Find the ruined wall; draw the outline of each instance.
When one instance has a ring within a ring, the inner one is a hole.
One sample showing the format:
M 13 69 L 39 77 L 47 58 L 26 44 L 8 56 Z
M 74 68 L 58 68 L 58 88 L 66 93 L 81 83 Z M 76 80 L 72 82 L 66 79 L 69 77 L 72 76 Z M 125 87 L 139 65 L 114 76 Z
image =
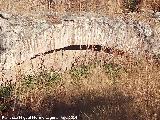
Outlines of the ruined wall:
M 131 18 L 125 18 L 122 16 L 111 17 L 107 16 L 99 16 L 89 13 L 80 16 L 74 15 L 69 15 L 65 14 L 65 15 L 59 17 L 59 23 L 53 24 L 49 22 L 45 19 L 37 19 L 33 17 L 28 17 L 17 15 L 1 13 L 0 22 L 0 31 L 1 57 L 0 61 L 1 75 L 5 72 L 13 70 L 17 65 L 22 63 L 31 61 L 32 58 L 36 58 L 36 56 L 40 56 L 49 51 L 58 49 L 66 47 L 72 45 L 99 45 L 116 49 L 122 50 L 132 54 L 136 56 L 141 52 L 146 51 L 153 54 L 160 54 L 160 26 L 159 21 L 153 18 L 154 24 L 152 24 Z

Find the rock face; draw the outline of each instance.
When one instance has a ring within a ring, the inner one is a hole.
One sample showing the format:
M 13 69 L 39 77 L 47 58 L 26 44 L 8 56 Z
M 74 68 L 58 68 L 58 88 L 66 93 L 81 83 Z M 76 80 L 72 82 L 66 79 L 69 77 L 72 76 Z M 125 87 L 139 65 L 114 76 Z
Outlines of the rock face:
M 32 17 L 26 17 L 18 15 L 12 15 L 1 13 L 0 16 L 0 56 L 1 54 L 0 65 L 1 71 L 11 71 L 13 67 L 26 61 L 28 62 L 33 59 L 37 56 L 43 55 L 49 51 L 52 51 L 72 45 L 99 45 L 112 48 L 118 49 L 132 53 L 136 55 L 143 51 L 147 51 L 153 54 L 160 54 L 160 25 L 157 19 L 157 24 L 154 26 L 144 22 L 136 20 L 130 19 L 132 18 L 125 19 L 121 16 L 113 18 L 108 16 L 102 17 L 103 16 L 98 17 L 90 14 L 89 13 L 82 16 L 76 16 L 64 15 L 60 17 L 60 22 L 57 24 L 52 24 L 44 19 L 36 19 Z

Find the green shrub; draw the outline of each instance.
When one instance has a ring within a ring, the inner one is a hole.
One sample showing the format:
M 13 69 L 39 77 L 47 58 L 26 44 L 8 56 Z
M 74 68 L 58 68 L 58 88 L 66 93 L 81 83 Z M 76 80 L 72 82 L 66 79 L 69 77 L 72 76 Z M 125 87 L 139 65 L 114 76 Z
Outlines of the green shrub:
M 30 75 L 24 76 L 22 82 L 22 86 L 30 87 L 32 88 L 37 85 L 41 85 L 39 84 L 43 85 L 47 85 L 58 82 L 60 79 L 61 81 L 61 76 L 58 72 L 52 71 L 43 71 L 39 73 L 38 73 L 35 75 Z
M 105 71 L 107 74 L 108 76 L 109 74 L 110 79 L 114 81 L 112 82 L 116 82 L 116 80 L 120 72 L 121 69 L 122 71 L 123 67 L 122 66 L 114 63 L 107 63 L 103 65 L 103 67 Z
M 25 87 L 25 86 L 28 87 L 33 87 L 37 82 L 36 76 L 34 75 L 27 75 L 23 77 L 22 82 L 22 86 Z
M 89 73 L 89 66 L 84 65 L 80 65 L 82 66 L 76 67 L 71 69 L 70 72 L 72 79 L 76 79 L 77 80 L 81 79 L 81 77 L 87 77 L 87 76 Z
M 124 4 L 125 8 L 132 12 L 137 11 L 138 7 L 139 3 L 140 5 L 141 0 L 124 0 Z
M 7 98 L 11 96 L 12 91 L 13 87 L 10 85 L 6 85 L 8 86 L 1 86 L 0 89 L 0 97 L 3 98 Z
M 8 101 L 12 100 L 11 99 L 13 88 L 14 87 L 10 85 L 6 85 L 4 86 L 0 86 L 0 110 L 1 112 L 10 108 L 11 106 Z
M 51 72 L 49 76 L 48 82 L 53 82 L 51 83 L 61 80 L 61 75 L 59 73 L 55 72 Z

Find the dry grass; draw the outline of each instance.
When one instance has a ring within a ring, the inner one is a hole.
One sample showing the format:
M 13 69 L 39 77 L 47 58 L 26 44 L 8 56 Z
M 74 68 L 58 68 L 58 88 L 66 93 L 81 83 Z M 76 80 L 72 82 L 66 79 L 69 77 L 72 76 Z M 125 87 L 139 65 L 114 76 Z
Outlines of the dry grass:
M 155 11 L 160 11 L 160 0 L 143 0 L 142 2 L 142 6 L 141 7 L 145 9 L 151 9 Z
M 76 115 L 79 120 L 110 120 L 108 119 L 115 120 L 156 120 L 160 119 L 160 66 L 159 62 L 154 63 L 152 60 L 150 61 L 144 57 L 139 59 L 120 57 L 116 57 L 109 62 L 106 58 L 100 61 L 99 59 L 91 60 L 88 65 L 78 64 L 80 66 L 74 66 L 71 70 L 61 74 L 54 71 L 43 71 L 34 75 L 25 76 L 21 75 L 17 76 L 17 81 L 14 85 L 10 85 L 9 82 L 5 85 L 1 86 L 0 93 L 0 105 L 1 115 L 11 116 L 15 115 L 30 116 L 30 115 L 47 117 L 56 116 L 58 117 L 63 116 Z M 121 0 L 68 0 L 71 2 L 60 2 L 56 3 L 52 2 L 48 3 L 44 0 L 25 0 L 21 1 L 13 0 L 0 0 L 0 9 L 4 11 L 9 11 L 24 14 L 29 13 L 55 11 L 63 13 L 64 12 L 75 12 L 84 11 L 88 12 L 92 11 L 101 14 L 108 14 L 121 13 L 127 11 L 133 6 L 126 0 L 126 4 Z M 151 9 L 155 11 L 159 11 L 160 1 L 158 0 L 144 0 L 139 2 L 136 7 L 135 10 L 147 9 Z
M 0 3 L 0 10 L 4 11 L 8 11 L 13 13 L 30 14 L 36 14 L 38 13 L 45 14 L 48 12 L 52 12 L 65 13 L 63 12 L 79 13 L 83 11 L 88 12 L 92 12 L 102 14 L 109 14 L 122 13 L 128 11 L 139 11 L 143 10 L 144 11 L 149 9 L 152 10 L 156 11 L 160 11 L 160 0 L 59 0 L 61 1 L 53 0 L 25 0 L 21 1 L 13 0 L 1 0 Z
M 88 65 L 84 65 L 83 62 L 79 66 L 75 66 L 70 70 L 62 74 L 57 73 L 53 71 L 47 72 L 38 73 L 34 76 L 19 76 L 19 81 L 14 85 L 14 89 L 12 91 L 12 97 L 8 98 L 5 98 L 6 107 L 9 103 L 13 108 L 10 107 L 1 111 L 3 115 L 21 115 L 25 117 L 32 115 L 36 116 L 51 117 L 55 116 L 57 117 L 74 115 L 78 117 L 78 120 L 99 120 L 97 119 L 106 120 L 136 120 L 134 119 L 143 120 L 156 120 L 160 119 L 160 83 L 159 85 L 160 77 L 160 68 L 159 64 L 154 64 L 150 62 L 143 58 L 135 60 L 136 59 L 128 59 L 121 57 L 117 57 L 108 63 L 105 61 L 94 60 L 90 61 Z M 14 107 L 15 111 L 11 111 Z

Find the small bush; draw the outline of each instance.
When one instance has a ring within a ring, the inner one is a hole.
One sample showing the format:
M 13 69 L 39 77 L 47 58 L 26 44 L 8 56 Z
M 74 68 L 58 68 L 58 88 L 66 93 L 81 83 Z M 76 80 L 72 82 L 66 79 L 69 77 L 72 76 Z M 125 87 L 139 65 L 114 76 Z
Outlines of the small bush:
M 81 77 L 87 77 L 87 76 L 89 73 L 89 66 L 84 65 L 80 65 L 82 66 L 76 67 L 70 70 L 71 77 L 74 79 L 78 79 L 77 80 L 81 79 Z
M 11 108 L 10 102 L 13 89 L 13 86 L 9 85 L 5 86 L 1 86 L 0 89 L 0 112 L 2 112 Z
M 29 87 L 33 85 L 35 85 L 41 83 L 43 84 L 54 83 L 60 80 L 61 80 L 61 75 L 58 73 L 54 71 L 46 72 L 48 71 L 45 71 L 38 73 L 35 75 L 30 75 L 24 76 L 22 81 L 23 85 L 27 85 L 25 86 Z
M 107 75 L 109 75 L 109 78 L 114 81 L 112 82 L 115 83 L 118 76 L 120 72 L 123 68 L 122 66 L 114 63 L 106 63 L 108 64 L 104 64 L 103 67 Z
M 7 98 L 11 96 L 12 91 L 13 87 L 10 85 L 6 86 L 1 86 L 0 89 L 0 98 Z
M 26 77 L 25 75 L 22 81 L 22 85 L 24 86 L 24 85 L 28 87 L 30 87 L 35 84 L 36 84 L 36 76 L 32 75 L 27 75 Z
M 138 6 L 141 2 L 141 0 L 124 0 L 124 7 L 130 11 L 133 12 L 137 11 L 138 7 Z

